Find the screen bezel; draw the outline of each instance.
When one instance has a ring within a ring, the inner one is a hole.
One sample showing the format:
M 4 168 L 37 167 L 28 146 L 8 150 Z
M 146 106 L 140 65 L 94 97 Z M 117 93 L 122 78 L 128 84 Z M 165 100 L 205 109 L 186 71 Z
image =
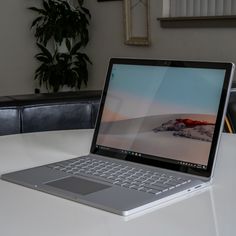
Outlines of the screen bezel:
M 139 59 L 115 58 L 110 59 L 110 60 L 105 83 L 102 95 L 100 104 L 100 108 L 98 114 L 93 138 L 90 153 L 96 154 L 129 161 L 134 162 L 150 165 L 157 167 L 164 168 L 181 172 L 200 176 L 205 177 L 210 177 L 212 172 L 214 161 L 220 134 L 224 123 L 223 119 L 226 111 L 225 107 L 228 99 L 228 96 L 231 85 L 231 72 L 233 67 L 233 63 L 211 62 L 187 61 L 165 60 Z M 217 115 L 215 129 L 212 143 L 209 156 L 208 164 L 206 169 L 200 169 L 195 167 L 182 165 L 175 163 L 171 163 L 163 160 L 156 160 L 147 156 L 143 157 L 139 157 L 126 154 L 112 150 L 101 149 L 97 148 L 96 143 L 100 126 L 101 120 L 106 98 L 112 70 L 114 64 L 135 65 L 162 66 L 172 67 L 195 68 L 223 69 L 226 71 L 225 74 L 221 96 Z

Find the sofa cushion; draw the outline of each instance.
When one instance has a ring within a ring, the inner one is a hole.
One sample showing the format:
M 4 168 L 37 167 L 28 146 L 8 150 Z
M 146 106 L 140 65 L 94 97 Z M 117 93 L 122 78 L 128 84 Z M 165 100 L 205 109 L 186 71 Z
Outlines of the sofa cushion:
M 91 119 L 92 115 L 92 111 L 91 104 L 84 102 L 76 103 L 68 102 L 62 103 L 49 103 L 33 105 L 28 105 L 22 106 L 22 132 L 31 132 L 44 131 L 57 130 L 78 129 L 91 128 L 92 126 Z
M 14 106 L 10 107 L 0 107 L 0 135 L 16 134 L 21 132 L 20 113 L 18 107 Z

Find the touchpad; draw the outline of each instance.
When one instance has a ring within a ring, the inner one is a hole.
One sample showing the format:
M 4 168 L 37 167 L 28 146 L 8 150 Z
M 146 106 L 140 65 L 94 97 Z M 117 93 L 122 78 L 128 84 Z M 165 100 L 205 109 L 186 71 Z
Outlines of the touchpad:
M 110 187 L 110 186 L 98 183 L 80 178 L 74 177 L 68 177 L 63 179 L 62 179 L 47 183 L 46 185 L 47 185 L 64 190 L 72 192 L 78 194 L 84 195 L 99 191 Z

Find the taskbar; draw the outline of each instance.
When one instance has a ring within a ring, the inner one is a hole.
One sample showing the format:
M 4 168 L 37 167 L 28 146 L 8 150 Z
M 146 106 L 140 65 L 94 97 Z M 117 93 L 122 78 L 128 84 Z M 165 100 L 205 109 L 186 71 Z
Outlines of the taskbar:
M 118 149 L 104 146 L 100 145 L 96 145 L 96 148 L 101 150 L 105 150 L 113 152 L 118 153 L 122 156 L 127 158 L 128 156 L 131 161 L 134 158 L 150 158 L 154 160 L 167 162 L 170 163 L 179 165 L 183 167 L 188 167 L 192 168 L 197 169 L 207 170 L 207 166 L 205 165 L 194 163 L 183 161 L 176 160 L 168 158 L 156 156 L 149 155 L 133 151 L 129 150 Z

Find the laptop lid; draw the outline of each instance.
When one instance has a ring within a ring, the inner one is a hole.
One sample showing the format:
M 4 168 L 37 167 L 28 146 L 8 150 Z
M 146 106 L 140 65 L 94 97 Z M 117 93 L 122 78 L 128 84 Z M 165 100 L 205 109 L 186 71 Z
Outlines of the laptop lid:
M 226 107 L 231 80 L 233 64 L 229 63 L 203 62 L 158 60 L 126 59 L 114 58 L 110 61 L 100 107 L 91 148 L 91 153 L 145 164 L 168 169 L 205 177 L 211 176 L 214 161 L 220 134 L 223 126 Z

